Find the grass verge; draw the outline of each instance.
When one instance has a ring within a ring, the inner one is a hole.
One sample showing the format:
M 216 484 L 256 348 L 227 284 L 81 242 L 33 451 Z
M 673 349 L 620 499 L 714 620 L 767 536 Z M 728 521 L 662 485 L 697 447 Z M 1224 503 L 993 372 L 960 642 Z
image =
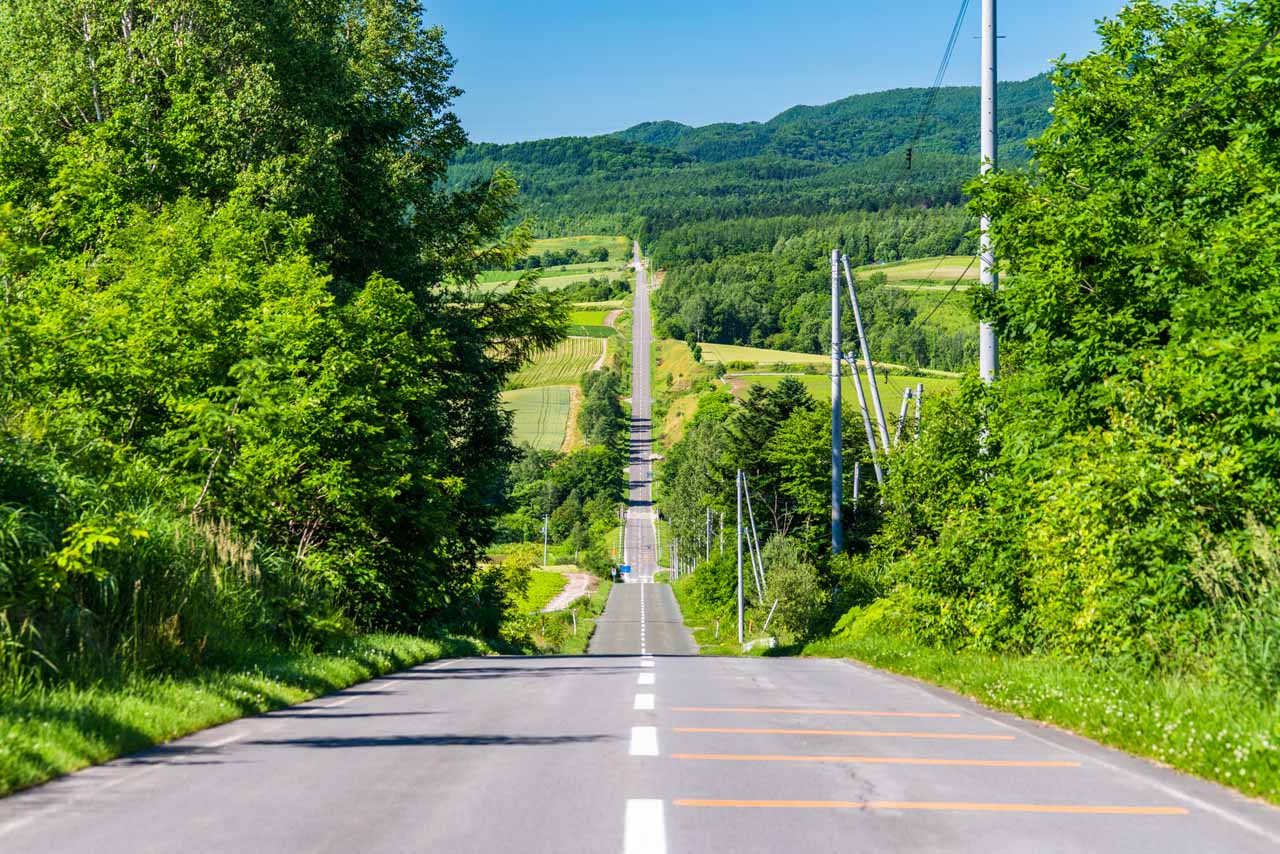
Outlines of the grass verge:
M 440 658 L 488 653 L 481 643 L 463 638 L 426 639 L 402 635 L 374 634 L 347 640 L 319 653 L 277 649 L 257 650 L 243 662 L 221 668 L 208 668 L 189 676 L 131 676 L 116 683 L 104 682 L 82 686 L 69 685 L 39 689 L 20 699 L 0 698 L 0 796 L 237 718 L 283 708 L 392 671 Z
M 557 595 L 563 590 L 568 581 L 568 577 L 560 572 L 539 570 L 532 570 L 529 588 L 525 596 L 519 604 L 520 611 L 528 613 L 540 611 Z
M 610 580 L 601 580 L 593 592 L 578 599 L 566 609 L 547 614 L 539 615 L 537 624 L 531 634 L 538 653 L 546 655 L 584 655 L 599 618 L 605 607 L 613 584 Z M 576 617 L 576 633 L 573 627 Z
M 1260 703 L 1217 683 L 1191 676 L 1149 676 L 1125 670 L 1100 670 L 1053 658 L 1004 656 L 930 648 L 884 633 L 849 638 L 831 638 L 811 643 L 799 652 L 805 656 L 849 658 L 946 687 L 993 708 L 1062 727 L 1086 737 L 1280 804 L 1280 702 Z

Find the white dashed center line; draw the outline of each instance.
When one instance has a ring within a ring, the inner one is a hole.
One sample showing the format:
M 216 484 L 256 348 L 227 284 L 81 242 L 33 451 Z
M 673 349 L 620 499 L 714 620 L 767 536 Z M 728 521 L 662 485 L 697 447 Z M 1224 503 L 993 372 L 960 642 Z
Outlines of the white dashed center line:
M 654 694 L 648 693 L 643 693 L 635 695 L 634 709 L 639 710 L 652 711 L 655 707 L 655 698 Z
M 659 756 L 657 733 L 656 727 L 648 726 L 631 727 L 630 756 Z
M 629 799 L 626 804 L 624 839 L 624 854 L 666 854 L 666 840 L 663 801 L 655 799 Z

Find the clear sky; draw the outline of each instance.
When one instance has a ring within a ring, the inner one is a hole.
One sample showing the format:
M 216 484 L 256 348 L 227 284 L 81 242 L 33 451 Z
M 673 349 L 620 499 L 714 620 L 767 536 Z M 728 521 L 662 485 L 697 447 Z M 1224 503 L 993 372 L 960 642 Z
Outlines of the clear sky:
M 670 119 L 694 125 L 723 121 L 765 120 L 795 104 L 822 104 L 856 93 L 931 84 L 961 0 L 652 0 L 644 3 L 574 0 L 426 0 L 426 23 L 443 25 L 457 64 L 454 82 L 467 92 L 455 107 L 473 141 L 505 142 L 554 136 L 606 134 L 644 121 Z M 1025 79 L 1048 68 L 1052 57 L 1083 55 L 1096 46 L 1095 19 L 1116 14 L 1124 0 L 1007 0 L 1001 6 L 1000 79 Z M 946 83 L 977 84 L 981 0 L 972 0 Z

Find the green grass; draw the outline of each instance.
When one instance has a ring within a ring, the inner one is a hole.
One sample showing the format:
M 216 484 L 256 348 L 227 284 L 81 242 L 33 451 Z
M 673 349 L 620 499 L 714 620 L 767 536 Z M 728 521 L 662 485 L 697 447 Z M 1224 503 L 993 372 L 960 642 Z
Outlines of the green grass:
M 624 309 L 626 306 L 626 300 L 605 300 L 607 301 L 584 302 L 575 303 L 575 308 L 582 310 L 600 310 L 607 311 Z
M 283 708 L 386 673 L 438 658 L 486 653 L 490 650 L 470 640 L 454 638 L 435 640 L 400 635 L 370 635 L 352 639 L 320 653 L 271 648 L 254 649 L 244 662 L 222 668 L 205 668 L 189 676 L 134 676 L 117 684 L 106 682 L 85 686 L 68 685 L 39 689 L 20 700 L 0 699 L 0 794 L 6 794 L 88 766 L 143 749 L 232 719 Z
M 605 320 L 610 311 L 598 309 L 579 309 L 570 312 L 569 322 L 572 324 L 588 326 L 605 326 Z
M 568 581 L 567 577 L 560 572 L 539 570 L 532 570 L 530 585 L 526 596 L 517 604 L 522 613 L 532 613 L 540 611 L 563 590 Z
M 513 438 L 517 443 L 531 445 L 540 450 L 559 450 L 563 445 L 570 412 L 570 386 L 545 386 L 505 391 L 502 395 L 503 405 L 513 411 Z
M 891 283 L 908 280 L 937 282 L 949 284 L 965 273 L 965 280 L 978 280 L 979 270 L 976 261 L 969 267 L 970 258 L 966 256 L 937 256 L 925 259 L 915 259 L 878 265 L 868 265 L 856 268 L 855 272 L 863 276 L 882 271 Z
M 877 383 L 881 399 L 887 418 L 895 418 L 900 409 L 903 390 L 909 387 L 914 389 L 917 383 L 925 384 L 925 398 L 956 388 L 959 380 L 946 377 L 890 374 L 886 380 L 882 375 L 877 375 Z M 785 379 L 793 378 L 801 382 L 818 401 L 829 401 L 831 396 L 830 377 L 822 375 L 798 374 L 787 376 L 744 374 L 727 374 L 725 379 L 731 384 L 735 395 L 744 398 L 752 385 L 761 385 L 773 389 Z M 845 400 L 856 405 L 856 393 L 851 384 L 852 380 L 846 368 L 843 390 Z M 860 373 L 859 380 L 869 403 L 870 395 L 865 376 Z
M 1072 662 L 1042 657 L 998 656 L 925 647 L 880 631 L 869 631 L 857 637 L 828 639 L 809 644 L 801 653 L 806 656 L 847 657 L 949 688 L 991 707 L 1057 725 L 1088 737 L 1280 804 L 1280 701 L 1263 705 L 1217 683 L 1190 676 L 1153 676 L 1134 672 L 1089 669 Z
M 572 247 L 582 253 L 605 245 L 610 251 L 610 260 L 624 261 L 630 258 L 632 246 L 630 240 L 626 236 L 612 235 L 579 235 L 563 237 L 539 239 L 534 241 L 529 253 L 531 255 L 540 255 L 549 251 L 565 252 Z

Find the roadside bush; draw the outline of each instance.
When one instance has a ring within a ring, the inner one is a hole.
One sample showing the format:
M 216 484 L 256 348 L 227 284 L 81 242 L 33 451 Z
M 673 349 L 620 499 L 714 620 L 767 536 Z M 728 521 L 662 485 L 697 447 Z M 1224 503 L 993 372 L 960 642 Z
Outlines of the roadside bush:
M 762 547 L 762 558 L 768 584 L 768 597 L 777 599 L 778 604 L 771 625 L 777 627 L 778 633 L 795 640 L 805 640 L 820 628 L 829 596 L 820 581 L 816 567 L 806 561 L 798 544 L 786 537 L 774 536 Z M 763 607 L 771 607 L 767 601 Z

